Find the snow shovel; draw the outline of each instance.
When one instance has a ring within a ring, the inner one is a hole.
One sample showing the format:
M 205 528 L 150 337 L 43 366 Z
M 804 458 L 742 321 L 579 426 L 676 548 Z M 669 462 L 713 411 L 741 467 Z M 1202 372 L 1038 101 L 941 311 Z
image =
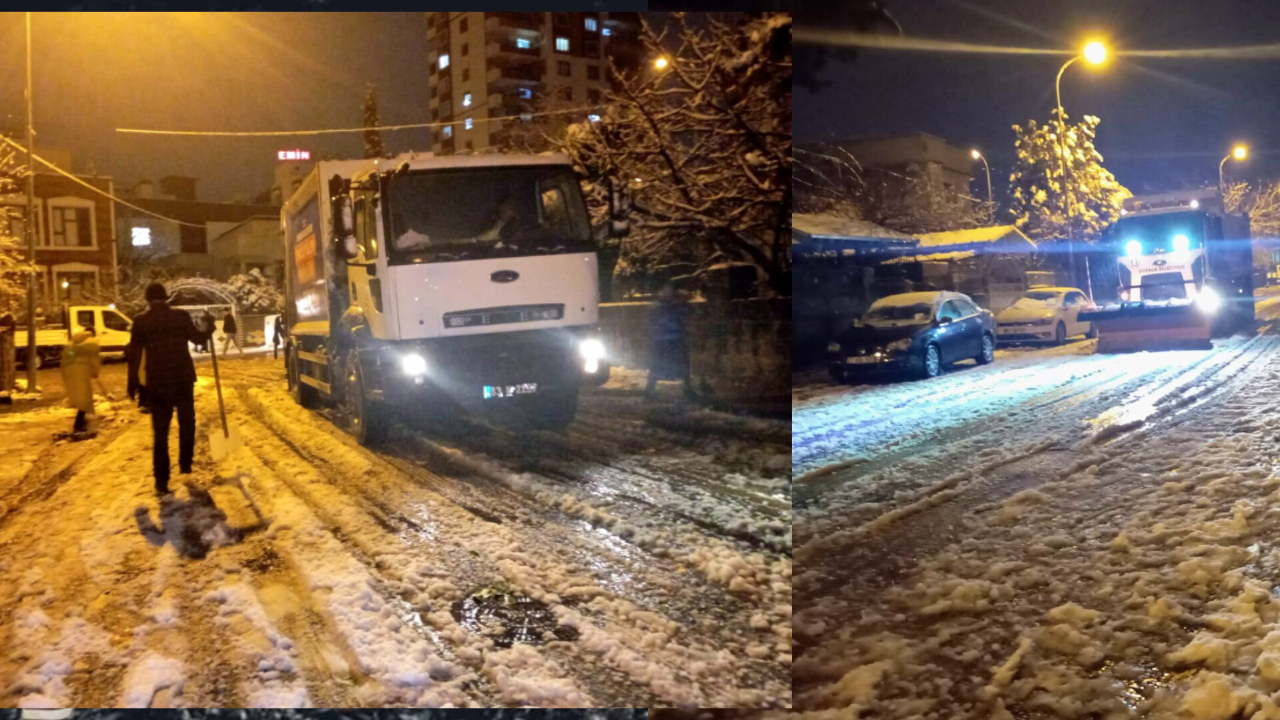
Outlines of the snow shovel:
M 209 436 L 211 455 L 215 462 L 219 462 L 231 454 L 243 445 L 238 425 L 228 425 L 221 389 L 217 358 L 216 347 L 212 347 L 211 357 L 212 359 L 221 420 L 221 431 L 215 429 Z

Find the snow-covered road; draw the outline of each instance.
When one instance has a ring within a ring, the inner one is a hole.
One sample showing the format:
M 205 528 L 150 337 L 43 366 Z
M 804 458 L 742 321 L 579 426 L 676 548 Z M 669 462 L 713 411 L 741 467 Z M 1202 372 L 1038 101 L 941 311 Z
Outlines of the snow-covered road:
M 215 467 L 203 439 L 197 442 L 197 469 L 172 501 L 160 503 L 149 493 L 150 437 L 146 419 L 124 403 L 104 404 L 104 432 L 92 442 L 51 444 L 48 434 L 68 421 L 61 407 L 0 415 L 0 452 L 19 459 L 0 474 L 0 706 L 132 707 L 637 706 L 782 707 L 791 698 L 789 424 L 689 409 L 674 403 L 645 404 L 634 392 L 605 389 L 586 394 L 579 420 L 565 434 L 524 432 L 476 419 L 445 425 L 398 426 L 393 440 L 375 452 L 359 447 L 322 412 L 302 410 L 288 398 L 278 362 L 252 358 L 223 364 L 229 419 L 240 424 L 247 447 Z M 202 435 L 215 423 L 216 405 L 207 366 L 201 366 L 196 406 Z
M 1094 356 L 1088 343 L 1003 357 L 991 367 L 958 370 L 936 381 L 852 388 L 810 387 L 796 391 L 795 458 L 797 485 L 795 706 L 838 718 L 983 718 L 1124 717 L 1179 718 L 1280 717 L 1280 600 L 1280 512 L 1280 338 L 1272 327 L 1279 303 L 1263 301 L 1263 333 L 1219 342 L 1213 351 Z

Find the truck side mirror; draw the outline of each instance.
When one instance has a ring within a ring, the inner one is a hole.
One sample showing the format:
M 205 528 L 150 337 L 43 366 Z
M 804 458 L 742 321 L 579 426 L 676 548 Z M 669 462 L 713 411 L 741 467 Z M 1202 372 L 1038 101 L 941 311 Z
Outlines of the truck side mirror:
M 333 196 L 332 231 L 336 246 L 336 251 L 339 256 L 350 261 L 358 256 L 358 244 L 354 235 L 353 211 L 350 196 L 344 195 Z
M 610 225 L 609 232 L 610 236 L 620 238 L 628 236 L 630 231 L 630 200 L 625 191 L 617 180 L 610 179 Z

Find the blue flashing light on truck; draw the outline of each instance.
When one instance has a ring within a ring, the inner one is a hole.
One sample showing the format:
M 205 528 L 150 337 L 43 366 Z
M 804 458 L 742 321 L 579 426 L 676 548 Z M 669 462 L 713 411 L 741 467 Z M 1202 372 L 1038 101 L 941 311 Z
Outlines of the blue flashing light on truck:
M 578 179 L 566 157 L 558 155 L 462 155 L 438 157 L 427 154 L 379 160 L 320 161 L 281 210 L 286 248 L 286 361 L 290 390 L 297 402 L 307 407 L 326 401 L 338 404 L 356 440 L 369 445 L 385 439 L 395 409 L 438 405 L 468 410 L 500 405 L 514 410 L 531 426 L 558 430 L 573 421 L 580 386 L 608 370 L 598 326 L 598 256 Z M 610 231 L 620 236 L 627 232 L 624 203 L 615 192 Z
M 1239 332 L 1251 333 L 1254 328 L 1254 303 L 1251 238 L 1248 217 L 1225 212 L 1220 195 L 1213 191 L 1184 191 L 1128 199 L 1123 216 L 1104 230 L 1103 241 L 1115 250 L 1119 283 L 1119 300 L 1079 314 L 1079 319 L 1093 322 L 1098 332 L 1098 352 L 1108 352 L 1211 347 L 1211 337 L 1223 337 Z

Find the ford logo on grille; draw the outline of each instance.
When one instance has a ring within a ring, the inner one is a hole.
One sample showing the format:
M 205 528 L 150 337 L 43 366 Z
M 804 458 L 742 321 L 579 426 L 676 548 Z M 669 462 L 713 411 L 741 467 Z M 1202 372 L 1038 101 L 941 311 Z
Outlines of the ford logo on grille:
M 516 271 L 508 270 L 501 270 L 492 273 L 490 276 L 491 281 L 499 283 L 508 283 L 518 279 L 519 275 Z
M 1154 266 L 1161 267 L 1167 265 L 1167 261 L 1163 259 L 1158 259 L 1152 262 Z

